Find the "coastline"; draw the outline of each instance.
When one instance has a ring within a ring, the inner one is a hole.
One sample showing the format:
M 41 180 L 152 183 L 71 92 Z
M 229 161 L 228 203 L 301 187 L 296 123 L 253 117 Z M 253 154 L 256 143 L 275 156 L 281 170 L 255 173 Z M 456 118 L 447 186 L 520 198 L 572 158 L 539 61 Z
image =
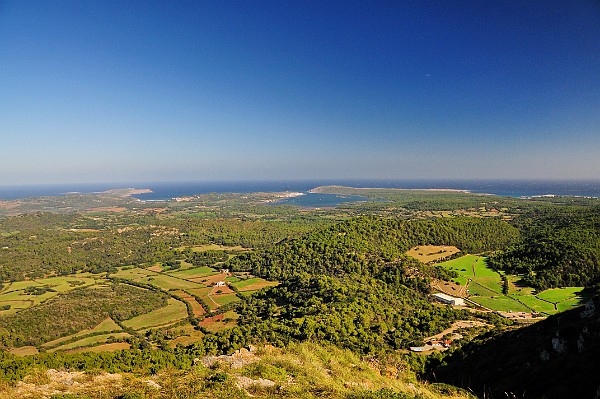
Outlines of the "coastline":
M 128 188 L 124 188 L 122 189 L 112 189 L 100 192 L 92 193 L 99 195 L 113 195 L 119 197 L 130 197 L 134 195 L 142 194 L 153 193 L 153 190 L 146 188 L 142 189 Z
M 463 189 L 439 188 L 395 188 L 373 187 L 354 187 L 333 185 L 331 186 L 319 186 L 309 190 L 308 193 L 324 193 L 325 190 L 330 189 L 358 190 L 358 191 L 362 190 L 367 191 L 365 190 L 396 191 L 420 191 L 441 192 L 464 193 L 472 194 L 491 195 L 495 194 L 479 193 L 473 193 L 472 191 Z

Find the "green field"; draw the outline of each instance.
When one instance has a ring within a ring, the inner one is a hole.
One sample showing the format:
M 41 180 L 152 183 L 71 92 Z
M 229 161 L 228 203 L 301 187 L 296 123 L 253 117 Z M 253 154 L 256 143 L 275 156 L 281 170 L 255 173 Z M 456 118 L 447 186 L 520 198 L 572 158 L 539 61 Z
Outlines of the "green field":
M 473 255 L 465 255 L 465 256 L 437 264 L 438 267 L 442 267 L 451 270 L 455 271 L 464 278 L 468 279 L 473 277 L 473 273 L 472 268 L 477 261 L 480 257 Z
M 99 335 L 96 335 L 88 337 L 56 347 L 47 350 L 47 352 L 64 351 L 76 348 L 87 347 L 98 344 L 104 344 L 108 338 L 112 337 L 116 339 L 121 339 L 130 336 L 130 334 L 123 332 L 119 333 L 115 333 Z
M 217 305 L 208 297 L 208 294 L 212 291 L 212 287 L 202 287 L 200 288 L 195 288 L 187 290 L 186 291 L 193 295 L 198 297 L 203 300 L 205 304 L 209 307 L 208 311 L 212 311 L 216 309 Z
M 578 295 L 581 291 L 582 287 L 559 288 L 547 290 L 536 295 L 533 288 L 520 285 L 518 276 L 506 276 L 509 283 L 508 295 L 503 294 L 503 282 L 501 274 L 488 267 L 486 263 L 486 258 L 474 255 L 467 255 L 445 262 L 439 263 L 438 266 L 457 272 L 460 276 L 453 279 L 454 282 L 463 286 L 468 285 L 469 300 L 493 310 L 509 312 L 529 312 L 551 314 L 566 310 L 578 305 L 580 301 Z
M 80 274 L 57 277 L 45 278 L 36 280 L 36 282 L 47 285 L 56 291 L 62 293 L 78 287 L 83 287 L 92 285 L 97 282 L 93 275 L 89 273 Z M 97 279 L 100 276 L 96 276 Z
M 0 310 L 0 315 L 6 315 L 13 314 L 18 311 L 24 309 L 28 308 L 32 306 L 33 302 L 28 300 L 3 300 L 0 295 L 0 306 L 9 304 L 10 308 L 6 310 Z
M 552 314 L 556 313 L 554 305 L 550 303 L 540 300 L 532 295 L 515 294 L 511 294 L 511 296 L 525 304 L 528 307 L 534 311 L 539 313 Z
M 221 306 L 230 303 L 235 302 L 240 300 L 235 293 L 231 293 L 233 294 L 211 294 L 211 298 Z
M 29 287 L 35 286 L 39 286 L 42 285 L 38 283 L 34 280 L 26 280 L 24 281 L 10 282 L 0 292 L 1 293 L 6 293 L 14 291 L 22 290 Z
M 531 310 L 525 306 L 514 300 L 506 296 L 498 296 L 494 297 L 474 297 L 470 299 L 479 304 L 488 308 L 495 310 L 507 312 L 531 312 Z
M 240 291 L 256 291 L 263 288 L 271 286 L 277 285 L 278 283 L 265 280 L 261 278 L 253 277 L 255 278 L 251 278 L 244 280 L 240 280 L 233 282 L 229 283 Z
M 0 315 L 4 315 L 13 314 L 20 310 L 29 308 L 43 303 L 50 299 L 79 287 L 90 287 L 100 281 L 105 281 L 97 276 L 95 279 L 91 273 L 81 274 L 22 281 L 9 283 L 0 293 L 0 306 L 10 305 L 10 308 L 6 310 L 0 310 Z M 48 291 L 38 295 L 27 293 L 26 290 L 31 288 L 40 289 L 48 289 Z
M 180 278 L 194 278 L 207 276 L 212 275 L 218 273 L 215 269 L 205 266 L 200 267 L 192 268 L 183 270 L 179 270 L 168 273 L 169 275 Z
M 538 298 L 554 303 L 559 303 L 568 300 L 573 299 L 578 297 L 583 289 L 583 287 L 566 287 L 564 288 L 559 288 L 549 289 L 542 292 L 537 295 Z
M 173 289 L 188 289 L 201 287 L 199 284 L 179 278 L 173 277 L 171 275 L 150 271 L 146 269 L 136 268 L 122 270 L 117 271 L 113 276 L 141 283 L 152 285 L 167 291 Z
M 187 309 L 184 303 L 173 298 L 169 298 L 168 305 L 145 314 L 137 316 L 122 323 L 125 326 L 137 330 L 164 325 L 171 324 L 184 319 L 188 317 Z
M 121 330 L 121 327 L 116 323 L 109 317 L 101 322 L 95 327 L 90 329 L 86 329 L 74 334 L 67 336 L 51 341 L 45 343 L 40 346 L 48 348 L 57 346 L 61 343 L 78 337 L 82 337 L 91 334 L 101 332 L 109 332 Z

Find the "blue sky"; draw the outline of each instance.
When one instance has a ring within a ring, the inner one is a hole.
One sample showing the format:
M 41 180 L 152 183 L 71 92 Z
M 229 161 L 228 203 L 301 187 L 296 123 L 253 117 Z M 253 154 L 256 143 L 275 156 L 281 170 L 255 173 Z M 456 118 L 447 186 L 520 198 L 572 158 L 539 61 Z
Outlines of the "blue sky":
M 408 179 L 522 178 L 585 179 L 600 177 L 600 5 L 595 1 L 322 1 L 11 1 L 0 1 L 0 184 L 272 179 Z

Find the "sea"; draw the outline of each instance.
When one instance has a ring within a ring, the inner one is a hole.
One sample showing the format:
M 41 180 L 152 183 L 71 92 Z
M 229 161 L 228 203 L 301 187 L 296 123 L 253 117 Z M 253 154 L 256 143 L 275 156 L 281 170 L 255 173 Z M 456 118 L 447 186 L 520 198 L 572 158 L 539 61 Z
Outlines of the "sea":
M 349 196 L 342 196 L 308 193 L 310 189 L 324 185 L 340 185 L 352 187 L 366 187 L 420 189 L 452 189 L 465 190 L 475 193 L 484 193 L 510 197 L 526 197 L 550 195 L 593 197 L 600 198 L 600 180 L 472 180 L 293 180 L 287 181 L 271 180 L 269 181 L 216 181 L 194 182 L 145 182 L 82 184 L 0 186 L 0 199 L 9 200 L 43 196 L 59 196 L 71 193 L 92 193 L 118 188 L 150 188 L 152 192 L 133 196 L 145 201 L 161 201 L 198 194 L 222 193 L 280 192 L 285 191 L 303 193 L 303 195 L 283 200 L 282 202 L 302 206 L 316 206 L 320 207 L 335 206 L 343 202 L 362 200 L 365 197 Z

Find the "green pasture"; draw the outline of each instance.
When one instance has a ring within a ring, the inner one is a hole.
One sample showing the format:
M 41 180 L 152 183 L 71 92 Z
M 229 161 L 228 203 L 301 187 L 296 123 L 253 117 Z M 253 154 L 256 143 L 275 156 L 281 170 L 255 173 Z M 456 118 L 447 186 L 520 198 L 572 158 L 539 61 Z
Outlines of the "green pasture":
M 557 303 L 560 310 L 568 309 L 578 303 L 577 295 L 583 287 L 574 287 L 546 290 L 536 296 L 534 288 L 520 285 L 520 276 L 506 275 L 509 283 L 509 296 L 503 294 L 503 287 L 502 274 L 495 271 L 487 266 L 486 259 L 475 255 L 467 255 L 462 257 L 438 264 L 438 266 L 456 271 L 460 276 L 454 279 L 455 282 L 464 286 L 470 278 L 469 288 L 469 299 L 491 309 L 501 311 L 528 312 L 535 312 L 549 314 L 557 313 L 553 303 Z
M 208 294 L 212 291 L 212 287 L 204 287 L 204 286 L 200 288 L 194 288 L 186 290 L 185 291 L 203 300 L 205 304 L 209 307 L 208 311 L 213 311 L 217 306 L 211 300 L 208 296 Z
M 52 341 L 47 342 L 41 345 L 43 347 L 54 347 L 58 345 L 62 342 L 68 341 L 75 338 L 84 336 L 95 333 L 102 332 L 109 332 L 121 330 L 121 327 L 109 317 L 103 321 L 93 328 L 89 329 L 86 329 L 71 335 L 62 337 Z
M 184 290 L 198 287 L 201 285 L 196 283 L 182 279 L 177 278 L 164 274 L 156 274 L 156 275 L 143 278 L 134 281 L 136 281 L 153 285 L 167 291 L 173 289 L 182 289 Z
M 479 296 L 488 297 L 497 296 L 501 296 L 503 295 L 501 291 L 493 290 L 489 289 L 487 286 L 479 284 L 479 283 L 471 281 L 471 282 L 468 287 L 469 295 L 472 296 Z
M 37 279 L 36 282 L 47 285 L 57 292 L 61 293 L 66 292 L 75 288 L 89 286 L 94 284 L 98 281 L 93 278 L 91 274 L 88 273 L 86 277 L 81 274 L 46 278 L 41 279 Z
M 137 316 L 122 323 L 125 327 L 131 328 L 135 330 L 165 325 L 179 321 L 188 317 L 187 309 L 184 303 L 173 298 L 169 298 L 167 306 L 158 309 L 142 315 Z
M 170 275 L 175 277 L 187 279 L 190 278 L 195 278 L 209 276 L 217 273 L 217 270 L 206 266 L 191 268 L 183 270 L 178 270 L 167 273 Z
M 516 294 L 511 294 L 510 296 L 520 301 L 537 313 L 553 314 L 557 312 L 556 311 L 554 305 L 550 303 L 541 300 L 532 295 Z
M 476 303 L 491 309 L 499 311 L 511 312 L 530 312 L 530 309 L 516 301 L 508 297 L 504 296 L 499 296 L 481 297 L 470 297 L 469 299 Z
M 573 299 L 568 299 L 557 304 L 558 310 L 560 312 L 568 310 L 581 304 L 581 302 L 580 298 L 571 298 Z
M 33 295 L 27 294 L 23 291 L 12 291 L 5 294 L 0 295 L 0 305 L 10 304 L 12 309 L 14 302 L 21 302 L 25 301 L 28 303 L 28 307 L 37 305 L 59 294 L 55 292 L 50 291 L 40 295 Z
M 231 293 L 233 294 L 213 294 L 212 293 L 211 298 L 221 306 L 225 305 L 229 303 L 235 302 L 240 300 L 235 293 Z
M 76 348 L 84 347 L 88 347 L 93 345 L 102 344 L 106 343 L 107 339 L 111 337 L 118 339 L 126 338 L 131 334 L 124 332 L 120 333 L 115 333 L 100 335 L 96 335 L 88 337 L 56 347 L 48 349 L 47 352 L 65 351 Z
M 461 276 L 467 279 L 473 278 L 473 265 L 476 264 L 481 257 L 474 255 L 466 255 L 459 258 L 454 259 L 437 264 L 438 267 L 442 267 L 451 270 L 455 271 Z
M 240 280 L 236 282 L 231 282 L 231 285 L 238 289 L 240 291 L 256 291 L 266 287 L 277 285 L 279 283 L 268 281 L 264 279 L 255 277 L 256 278 L 252 278 L 244 280 Z
M 179 278 L 173 277 L 172 275 L 154 272 L 146 269 L 137 268 L 121 270 L 112 276 L 129 280 L 140 283 L 149 284 L 167 291 L 173 289 L 183 289 L 183 290 L 200 287 L 200 285 L 196 283 Z
M 0 292 L 1 293 L 7 293 L 15 291 L 23 290 L 29 287 L 39 286 L 42 285 L 34 280 L 26 280 L 24 281 L 11 282 L 5 287 Z
M 0 306 L 5 305 L 10 305 L 10 308 L 6 310 L 0 310 L 0 316 L 5 315 L 13 314 L 20 310 L 28 308 L 32 306 L 34 302 L 27 300 L 2 300 L 0 296 Z
M 557 303 L 577 298 L 581 293 L 584 287 L 565 287 L 563 288 L 558 288 L 548 289 L 544 291 L 537 294 L 538 299 L 539 298 L 553 303 Z

